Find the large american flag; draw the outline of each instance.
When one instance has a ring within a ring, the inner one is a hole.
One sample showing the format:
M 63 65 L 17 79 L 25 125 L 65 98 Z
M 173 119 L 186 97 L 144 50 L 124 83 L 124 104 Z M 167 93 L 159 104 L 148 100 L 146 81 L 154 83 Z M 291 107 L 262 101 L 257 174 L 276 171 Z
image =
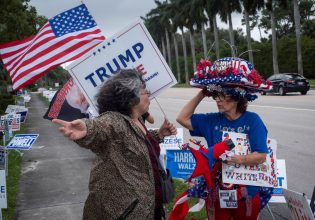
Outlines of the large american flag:
M 37 34 L 28 38 L 0 45 L 0 56 L 6 68 L 10 74 L 13 84 L 13 89 L 17 90 L 33 83 L 51 69 L 63 63 L 77 59 L 85 53 L 100 43 L 105 40 L 105 38 L 84 4 L 83 4 L 59 14 L 51 19 L 41 28 Z

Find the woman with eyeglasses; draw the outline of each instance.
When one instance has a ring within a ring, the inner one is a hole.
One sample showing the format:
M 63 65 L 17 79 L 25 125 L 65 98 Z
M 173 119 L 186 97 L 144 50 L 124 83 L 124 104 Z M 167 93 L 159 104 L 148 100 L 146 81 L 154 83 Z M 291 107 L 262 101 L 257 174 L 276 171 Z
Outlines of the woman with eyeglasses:
M 83 219 L 99 220 L 100 219 L 162 219 L 163 212 L 161 185 L 157 159 L 160 153 L 159 142 L 163 141 L 163 137 L 176 134 L 176 128 L 166 119 L 159 130 L 149 131 L 143 123 L 138 119 L 149 109 L 150 101 L 149 96 L 150 94 L 146 87 L 145 83 L 140 74 L 135 70 L 129 69 L 127 70 L 122 70 L 114 76 L 107 80 L 101 88 L 97 98 L 98 109 L 100 115 L 96 119 L 76 120 L 69 122 L 56 119 L 52 121 L 60 126 L 59 129 L 65 136 L 74 141 L 82 147 L 89 149 L 96 154 L 96 160 L 90 174 L 89 194 L 84 206 Z
M 222 141 L 222 133 L 225 131 L 248 134 L 251 148 L 251 153 L 247 155 L 236 155 L 226 162 L 229 164 L 256 165 L 265 162 L 268 151 L 267 146 L 267 129 L 261 118 L 254 112 L 247 111 L 248 101 L 252 101 L 258 97 L 254 93 L 259 91 L 259 86 L 262 82 L 261 78 L 249 62 L 236 58 L 224 58 L 212 63 L 209 61 L 202 60 L 197 68 L 194 79 L 191 82 L 192 86 L 205 88 L 199 91 L 183 108 L 177 117 L 177 122 L 189 130 L 191 135 L 203 137 L 206 139 L 209 148 Z M 218 192 L 212 200 L 214 201 L 215 219 L 225 220 L 226 219 L 256 219 L 262 206 L 267 205 L 262 203 L 269 200 L 270 196 L 261 201 L 261 187 L 251 186 L 239 186 L 237 185 L 227 186 L 222 182 L 221 167 L 221 163 L 218 159 L 215 163 L 219 168 L 218 175 L 213 177 L 215 182 L 217 192 L 220 190 L 237 190 L 238 195 L 237 208 L 221 208 L 219 200 Z M 196 108 L 205 97 L 212 97 L 218 107 L 218 112 L 204 113 L 195 113 Z M 236 62 L 241 62 L 240 68 L 234 68 Z M 242 70 L 242 65 L 246 66 Z

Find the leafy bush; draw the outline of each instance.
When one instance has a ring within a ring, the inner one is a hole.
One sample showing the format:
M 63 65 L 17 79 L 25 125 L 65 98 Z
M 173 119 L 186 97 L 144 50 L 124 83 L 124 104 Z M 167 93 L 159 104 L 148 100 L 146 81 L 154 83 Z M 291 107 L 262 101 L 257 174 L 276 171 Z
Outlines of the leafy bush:
M 1 102 L 0 103 L 0 114 L 4 114 L 6 109 L 9 104 L 14 104 L 14 99 L 12 95 L 10 94 L 1 94 L 0 97 Z

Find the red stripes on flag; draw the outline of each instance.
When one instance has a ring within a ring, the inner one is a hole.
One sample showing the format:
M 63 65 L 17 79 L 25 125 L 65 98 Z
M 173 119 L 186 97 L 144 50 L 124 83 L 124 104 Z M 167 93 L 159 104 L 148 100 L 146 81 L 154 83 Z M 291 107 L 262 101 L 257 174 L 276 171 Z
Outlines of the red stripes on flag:
M 37 35 L 32 36 L 28 38 L 0 45 L 0 55 L 6 68 L 9 72 L 13 83 L 13 89 L 17 90 L 31 84 L 43 75 L 49 70 L 63 63 L 75 60 L 106 39 L 101 33 L 101 30 L 96 26 L 87 29 L 74 32 L 58 37 L 56 37 L 51 27 L 49 22 L 40 29 Z

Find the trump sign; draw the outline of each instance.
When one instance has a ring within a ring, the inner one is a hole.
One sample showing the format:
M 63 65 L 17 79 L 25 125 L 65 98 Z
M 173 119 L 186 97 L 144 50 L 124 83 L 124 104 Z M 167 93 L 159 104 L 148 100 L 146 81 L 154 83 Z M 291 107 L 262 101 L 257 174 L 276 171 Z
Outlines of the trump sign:
M 160 93 L 164 88 L 168 88 L 176 84 L 177 82 L 174 76 L 142 21 L 138 21 L 125 28 L 111 38 L 109 38 L 97 47 L 73 63 L 67 68 L 81 90 L 84 94 L 92 108 L 97 112 L 96 101 L 95 97 L 101 85 L 107 80 L 114 75 L 121 69 L 127 69 L 131 68 L 136 69 L 141 72 L 146 83 L 147 88 L 149 89 L 153 97 Z

